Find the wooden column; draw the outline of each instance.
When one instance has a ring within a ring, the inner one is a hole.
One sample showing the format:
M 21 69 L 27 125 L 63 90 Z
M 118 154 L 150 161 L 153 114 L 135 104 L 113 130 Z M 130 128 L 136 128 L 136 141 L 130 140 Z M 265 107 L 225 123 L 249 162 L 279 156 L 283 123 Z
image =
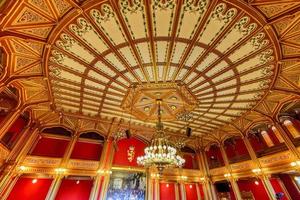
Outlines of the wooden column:
M 179 190 L 179 184 L 178 183 L 174 183 L 175 193 L 175 200 L 180 200 L 180 196 L 179 193 L 180 195 Z M 150 199 L 152 198 L 147 198 Z
M 64 177 L 63 173 L 65 173 L 62 171 L 60 172 L 56 172 L 58 173 L 54 176 L 54 180 L 53 180 L 48 192 L 46 199 L 47 200 L 54 200 L 60 187 L 62 181 Z M 60 164 L 60 168 L 66 168 L 72 152 L 77 141 L 79 137 L 79 134 L 76 132 L 71 136 L 71 140 L 70 140 L 66 149 L 63 157 Z
M 231 176 L 232 172 L 226 152 L 223 146 L 221 145 L 220 144 L 220 148 L 223 159 L 224 160 L 225 166 L 230 174 L 230 177 L 229 175 L 228 179 L 232 187 L 236 200 L 242 200 L 241 196 L 240 191 L 236 182 L 236 179 L 235 178 Z
M 79 137 L 79 135 L 77 132 L 75 133 L 71 136 L 71 140 L 70 140 L 66 149 L 60 165 L 61 168 L 63 168 L 67 167 L 68 162 L 72 153 L 76 143 Z
M 197 152 L 198 164 L 200 169 L 203 175 L 204 180 L 203 183 L 203 189 L 206 200 L 207 199 L 213 200 L 217 200 L 217 197 L 216 192 L 214 188 L 214 186 L 212 182 L 209 177 L 209 168 L 207 158 L 205 154 L 205 150 L 206 149 L 202 148 Z
M 285 119 L 283 122 L 283 124 L 287 129 L 289 132 L 293 137 L 294 138 L 298 138 L 300 137 L 300 133 L 294 125 L 292 121 L 289 119 Z
M 261 180 L 266 191 L 268 195 L 271 200 L 276 200 L 276 194 L 267 175 L 261 174 L 263 175 L 259 176 L 260 180 Z
M 26 157 L 26 156 L 35 140 L 39 137 L 39 131 L 38 126 L 34 126 L 29 129 L 28 128 L 28 133 L 29 137 L 28 137 L 26 142 L 22 147 L 19 152 L 16 156 L 14 160 L 10 160 L 10 162 L 5 164 L 5 166 L 2 166 L 2 168 L 0 176 L 0 200 L 5 194 L 5 192 L 8 187 L 9 189 L 10 184 L 12 184 L 12 179 L 13 181 L 14 177 L 18 176 L 17 169 L 18 166 L 23 162 Z
M 267 176 L 261 171 L 259 172 L 260 176 L 258 176 L 262 182 L 266 191 L 268 195 L 271 200 L 276 200 L 275 193 L 275 192 Z M 259 170 L 262 168 L 258 158 L 257 157 L 253 148 L 252 147 L 250 142 L 246 135 L 245 137 L 244 135 L 243 140 L 247 149 L 252 160 L 256 165 Z
M 92 190 L 90 196 L 89 200 L 100 200 L 105 199 L 105 198 L 107 191 L 110 178 L 110 173 L 113 158 L 114 154 L 113 140 L 114 139 L 110 138 L 105 141 L 99 163 L 98 171 L 98 175 L 95 178 Z
M 296 160 L 300 160 L 300 154 L 299 152 L 293 143 L 288 135 L 288 133 L 286 131 L 279 122 L 275 122 L 274 120 L 274 126 L 272 128 L 273 131 L 276 132 L 281 135 L 284 140 L 286 145 L 288 148 L 293 154 Z
M 48 193 L 45 199 L 46 200 L 55 200 L 55 198 L 56 196 L 62 181 L 63 177 L 61 174 L 57 174 L 54 178 L 48 191 Z
M 180 191 L 181 196 L 181 200 L 186 200 L 186 194 L 185 185 L 182 181 L 179 185 L 180 189 L 181 193 Z

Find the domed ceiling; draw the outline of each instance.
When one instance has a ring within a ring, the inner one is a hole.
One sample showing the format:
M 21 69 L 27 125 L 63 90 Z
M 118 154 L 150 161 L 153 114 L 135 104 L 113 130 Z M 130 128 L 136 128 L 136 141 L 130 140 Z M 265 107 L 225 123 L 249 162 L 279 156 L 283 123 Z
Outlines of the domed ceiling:
M 55 104 L 58 110 L 71 112 L 91 116 L 124 116 L 130 114 L 130 109 L 124 114 L 122 104 L 129 92 L 129 88 L 134 84 L 163 91 L 165 83 L 177 83 L 186 87 L 186 92 L 177 87 L 178 94 L 162 97 L 165 112 L 161 115 L 167 119 L 174 119 L 167 123 L 168 127 L 177 130 L 183 127 L 185 123 L 169 117 L 179 107 L 188 107 L 183 93 L 189 93 L 195 100 L 195 106 L 190 110 L 192 118 L 189 122 L 195 134 L 207 133 L 233 120 L 244 112 L 252 108 L 264 95 L 274 78 L 276 67 L 274 60 L 277 56 L 276 44 L 273 40 L 274 36 L 257 14 L 241 4 L 232 4 L 219 1 L 190 1 L 156 0 L 146 3 L 141 0 L 122 0 L 116 1 L 103 2 L 86 8 L 83 13 L 73 17 L 56 32 L 47 62 L 51 87 Z M 133 113 L 140 121 L 155 117 L 142 117 L 155 113 L 156 106 L 149 108 L 153 102 L 149 102 L 139 111 L 133 107 Z M 172 98 L 181 98 L 183 102 L 166 102 Z M 132 102 L 141 101 L 139 97 L 133 98 Z
M 192 127 L 194 136 L 208 136 L 220 129 L 226 130 L 228 124 L 239 126 L 240 120 L 252 111 L 258 112 L 247 121 L 255 120 L 257 114 L 270 115 L 277 105 L 261 106 L 269 100 L 278 101 L 288 91 L 296 91 L 299 87 L 297 71 L 297 58 L 300 54 L 297 48 L 300 44 L 297 38 L 300 28 L 298 8 L 300 3 L 296 1 L 272 2 L 265 0 L 244 1 L 208 0 L 114 0 L 101 1 L 91 0 L 77 2 L 76 0 L 29 0 L 22 4 L 11 5 L 15 13 L 5 16 L 2 22 L 3 31 L 15 35 L 6 39 L 15 60 L 16 68 L 10 70 L 8 74 L 32 79 L 22 79 L 24 88 L 40 88 L 39 93 L 27 92 L 27 99 L 50 101 L 45 108 L 42 103 L 34 108 L 35 117 L 45 119 L 52 114 L 41 114 L 47 110 L 56 113 L 56 117 L 69 116 L 90 120 L 104 119 L 108 120 L 120 118 L 145 127 L 153 127 L 157 110 L 156 99 L 162 99 L 162 115 L 167 130 L 173 133 L 184 133 L 186 125 Z M 279 95 L 269 91 L 283 90 Z M 188 121 L 182 120 L 182 115 L 188 115 Z M 62 122 L 51 117 L 52 122 Z

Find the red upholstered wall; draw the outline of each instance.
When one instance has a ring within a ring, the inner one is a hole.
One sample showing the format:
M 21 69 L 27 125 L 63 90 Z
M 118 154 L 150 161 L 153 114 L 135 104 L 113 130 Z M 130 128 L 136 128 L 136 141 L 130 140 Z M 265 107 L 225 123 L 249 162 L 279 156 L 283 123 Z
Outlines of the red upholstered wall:
M 198 200 L 197 190 L 196 188 L 196 184 L 190 183 L 192 184 L 185 184 L 186 196 L 186 200 Z
M 202 184 L 198 184 L 199 186 L 200 193 L 201 199 L 204 199 L 204 195 L 203 186 Z
M 293 179 L 290 176 L 286 174 L 280 174 L 279 176 L 289 193 L 292 199 L 295 200 L 299 200 L 300 198 L 300 194 L 298 189 L 295 184 Z
M 92 189 L 93 181 L 91 180 L 80 180 L 79 184 L 76 183 L 77 180 L 64 179 L 61 184 L 55 199 L 58 200 L 88 200 L 90 195 L 91 187 Z
M 15 142 L 19 135 L 22 131 L 26 124 L 26 122 L 23 118 L 19 117 L 11 126 L 7 133 L 6 133 L 2 139 L 2 140 L 6 145 L 10 146 Z M 0 116 L 0 122 L 5 118 L 4 116 Z
M 280 192 L 285 193 L 280 184 L 278 179 L 274 178 L 273 178 L 271 179 L 270 180 L 270 181 L 275 192 L 275 193 L 279 193 Z M 281 200 L 288 200 L 287 195 L 286 197 L 286 193 Z
M 73 151 L 71 155 L 71 159 L 75 159 L 92 160 L 100 160 L 101 153 L 102 151 L 102 145 L 100 144 L 77 141 L 75 145 Z
M 31 154 L 32 155 L 40 156 L 55 157 L 63 157 L 65 150 L 69 142 L 70 141 L 57 139 L 47 138 L 41 138 L 38 142 L 36 146 L 34 148 Z
M 160 183 L 160 200 L 176 200 L 175 191 L 175 187 L 174 183 Z
M 211 146 L 207 152 L 206 150 L 206 154 L 208 162 L 209 163 L 213 161 L 211 158 L 213 157 L 216 161 L 217 162 L 221 163 L 221 165 L 224 165 L 224 163 L 222 155 L 219 147 L 213 146 Z
M 238 183 L 239 188 L 241 192 L 244 191 L 251 191 L 256 199 L 268 200 L 269 198 L 267 193 L 261 181 L 259 180 L 258 179 L 259 185 L 256 185 L 254 181 L 250 180 L 240 180 L 236 183 Z
M 249 137 L 249 140 L 254 151 L 259 151 L 264 149 L 268 147 L 264 144 L 266 143 L 261 142 L 259 138 L 252 136 L 253 137 Z
M 193 160 L 196 159 L 195 156 L 194 156 L 190 154 L 184 154 L 183 157 L 185 159 L 185 163 L 183 167 L 183 168 L 188 169 L 195 169 L 196 167 L 195 165 L 194 167 Z
M 245 145 L 242 139 L 240 138 L 236 139 L 235 138 L 235 143 L 230 145 L 229 145 L 225 143 L 225 149 L 227 156 L 229 160 L 235 157 L 246 155 L 250 155 L 249 154 Z
M 23 178 L 21 177 L 17 182 L 13 189 L 12 190 L 8 198 L 8 200 L 44 200 L 47 194 L 49 189 L 52 182 L 52 179 L 38 179 L 38 180 L 34 185 L 32 182 L 33 178 Z
M 117 142 L 118 149 L 115 153 L 113 163 L 113 165 L 133 166 L 137 166 L 137 164 L 136 160 L 138 156 L 140 156 L 144 155 L 144 149 L 146 146 L 146 144 L 140 140 L 135 138 L 131 138 L 127 139 L 123 139 Z M 128 151 L 130 146 L 131 146 L 135 147 L 134 154 L 134 159 L 131 163 L 128 159 L 128 155 L 127 151 Z

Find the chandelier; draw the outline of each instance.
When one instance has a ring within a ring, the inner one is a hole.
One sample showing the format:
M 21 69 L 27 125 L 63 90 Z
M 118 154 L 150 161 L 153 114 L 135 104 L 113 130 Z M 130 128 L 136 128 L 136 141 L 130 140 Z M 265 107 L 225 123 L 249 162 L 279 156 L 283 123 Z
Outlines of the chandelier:
M 156 101 L 158 105 L 158 121 L 156 127 L 156 132 L 153 139 L 152 138 L 150 146 L 146 147 L 144 150 L 145 155 L 141 156 L 137 158 L 137 163 L 140 165 L 147 167 L 153 167 L 151 166 L 157 167 L 158 170 L 160 174 L 161 174 L 164 168 L 171 167 L 182 167 L 182 166 L 185 162 L 185 161 L 181 156 L 177 154 L 177 151 L 175 147 L 166 139 L 165 134 L 163 128 L 163 124 L 161 121 L 161 103 L 162 101 L 163 100 L 159 99 Z

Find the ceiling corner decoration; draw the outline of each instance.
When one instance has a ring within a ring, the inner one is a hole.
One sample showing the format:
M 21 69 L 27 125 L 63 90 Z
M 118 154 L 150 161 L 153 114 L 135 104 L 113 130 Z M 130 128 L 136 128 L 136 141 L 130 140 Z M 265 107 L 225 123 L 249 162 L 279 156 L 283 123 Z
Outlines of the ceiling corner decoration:
M 155 117 L 155 104 L 150 104 L 156 97 L 145 91 L 148 86 L 156 86 L 162 90 L 161 95 L 166 95 L 167 99 L 162 105 L 165 112 L 162 116 L 164 120 L 172 120 L 165 123 L 170 130 L 175 131 L 181 130 L 186 122 L 178 121 L 175 117 L 178 112 L 187 109 L 192 113 L 192 119 L 188 122 L 196 135 L 207 134 L 228 123 L 250 110 L 264 97 L 277 76 L 277 64 L 275 60 L 279 58 L 278 44 L 272 29 L 266 28 L 260 14 L 244 3 L 237 1 L 233 3 L 217 0 L 184 1 L 164 0 L 143 1 L 139 0 L 99 1 L 93 6 L 87 5 L 80 14 L 74 12 L 73 20 L 66 19 L 62 28 L 53 32 L 51 36 L 52 44 L 45 62 L 47 67 L 51 89 L 56 109 L 62 112 L 67 112 L 89 116 L 121 116 L 129 118 L 131 114 L 130 110 L 134 110 L 134 116 L 141 121 L 152 121 L 152 113 Z M 138 93 L 133 93 L 131 85 L 138 85 Z M 128 103 L 134 98 L 134 104 Z M 183 83 L 179 88 L 178 82 Z

